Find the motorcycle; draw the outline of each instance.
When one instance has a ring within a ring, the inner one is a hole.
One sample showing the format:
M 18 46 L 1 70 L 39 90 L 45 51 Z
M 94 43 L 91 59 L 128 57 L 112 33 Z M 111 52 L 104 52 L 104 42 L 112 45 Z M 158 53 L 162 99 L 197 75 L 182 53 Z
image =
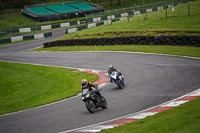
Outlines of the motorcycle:
M 99 91 L 102 91 L 97 89 L 95 90 L 84 89 L 82 92 L 82 100 L 85 102 L 87 110 L 91 113 L 93 113 L 100 108 L 105 109 L 107 108 L 107 102 L 105 98 L 105 97 L 102 96 Z
M 119 72 L 115 71 L 113 71 L 110 76 L 110 79 L 115 82 L 120 89 L 122 89 L 124 87 L 125 83 L 124 84 L 124 79 L 123 75 L 120 75 Z

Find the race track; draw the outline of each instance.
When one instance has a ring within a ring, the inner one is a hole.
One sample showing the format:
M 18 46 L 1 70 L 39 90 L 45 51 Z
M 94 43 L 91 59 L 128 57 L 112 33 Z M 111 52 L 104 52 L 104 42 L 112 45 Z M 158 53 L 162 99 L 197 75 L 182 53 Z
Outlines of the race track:
M 102 122 L 142 110 L 162 103 L 173 99 L 200 88 L 200 60 L 196 59 L 174 56 L 135 53 L 117 52 L 24 52 L 26 50 L 41 46 L 45 42 L 51 41 L 64 34 L 65 30 L 60 30 L 53 32 L 53 37 L 41 40 L 3 47 L 0 47 L 0 60 L 18 62 L 66 67 L 85 68 L 89 69 L 106 70 L 109 64 L 112 64 L 120 70 L 124 74 L 126 84 L 125 88 L 121 90 L 117 88 L 115 84 L 110 84 L 104 87 L 102 93 L 106 98 L 108 102 L 108 109 L 98 111 L 92 114 L 88 112 L 84 104 L 79 96 L 54 104 L 38 108 L 36 108 L 8 115 L 4 115 L 0 116 L 0 132 L 5 133 L 55 133 Z

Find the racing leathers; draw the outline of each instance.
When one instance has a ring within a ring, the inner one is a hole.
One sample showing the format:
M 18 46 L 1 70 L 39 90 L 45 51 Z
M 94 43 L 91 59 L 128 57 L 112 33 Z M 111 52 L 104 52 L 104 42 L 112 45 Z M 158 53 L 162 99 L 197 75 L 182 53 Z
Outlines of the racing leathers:
M 85 86 L 82 85 L 81 87 L 83 92 L 84 89 L 88 89 L 90 91 L 94 91 L 97 95 L 101 96 L 100 92 L 98 91 L 97 86 L 91 83 L 92 82 L 87 82 Z
M 88 83 L 84 86 L 81 86 L 82 90 L 85 89 L 93 90 L 96 89 L 96 86 L 90 82 L 86 82 Z

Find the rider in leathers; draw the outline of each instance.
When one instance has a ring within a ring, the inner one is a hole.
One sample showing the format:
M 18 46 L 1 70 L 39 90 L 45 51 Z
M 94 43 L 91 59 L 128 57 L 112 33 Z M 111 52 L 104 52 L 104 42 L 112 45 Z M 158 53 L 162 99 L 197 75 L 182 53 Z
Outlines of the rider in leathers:
M 82 90 L 87 89 L 89 89 L 89 91 L 95 91 L 96 94 L 100 96 L 101 96 L 100 92 L 98 90 L 95 85 L 90 82 L 89 82 L 85 79 L 84 78 L 81 82 L 81 86 Z
M 81 82 L 81 86 L 82 84 L 81 88 L 84 89 L 85 89 L 93 90 L 97 87 L 94 85 L 90 82 L 89 82 L 85 79 L 84 78 Z

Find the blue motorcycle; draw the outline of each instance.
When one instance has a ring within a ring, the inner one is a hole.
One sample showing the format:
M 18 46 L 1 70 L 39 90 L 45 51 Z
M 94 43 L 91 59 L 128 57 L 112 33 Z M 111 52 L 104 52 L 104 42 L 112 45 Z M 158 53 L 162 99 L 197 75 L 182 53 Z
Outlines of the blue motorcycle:
M 124 79 L 123 75 L 116 71 L 113 71 L 110 76 L 111 81 L 114 81 L 121 90 L 124 86 L 126 84 L 124 83 Z

